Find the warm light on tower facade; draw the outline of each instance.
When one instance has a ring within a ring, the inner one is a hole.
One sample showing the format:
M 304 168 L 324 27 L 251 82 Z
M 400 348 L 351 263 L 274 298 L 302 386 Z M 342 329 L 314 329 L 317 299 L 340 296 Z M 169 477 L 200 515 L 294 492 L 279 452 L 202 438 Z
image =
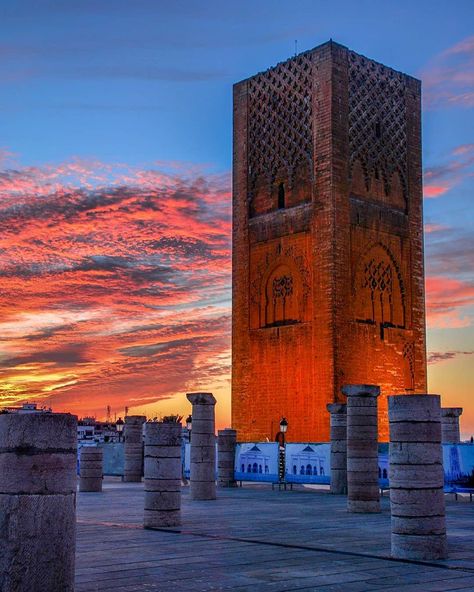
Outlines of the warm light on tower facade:
M 342 384 L 380 384 L 379 420 L 380 440 L 388 439 L 387 394 L 426 392 L 426 366 L 424 297 L 420 82 L 353 52 L 331 41 L 234 85 L 233 253 L 233 353 L 232 424 L 241 440 L 275 439 L 281 416 L 288 417 L 287 441 L 323 441 L 329 439 L 328 403 L 343 401 Z

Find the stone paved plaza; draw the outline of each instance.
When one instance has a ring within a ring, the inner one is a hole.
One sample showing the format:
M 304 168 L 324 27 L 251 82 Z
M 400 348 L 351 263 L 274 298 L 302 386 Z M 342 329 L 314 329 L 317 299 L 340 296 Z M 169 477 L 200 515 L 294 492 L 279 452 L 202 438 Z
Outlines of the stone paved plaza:
M 143 529 L 143 483 L 122 483 L 114 478 L 105 478 L 103 493 L 79 493 L 76 574 L 76 592 L 119 591 L 201 592 L 215 590 L 232 590 L 237 592 L 330 591 L 358 592 L 372 590 L 411 592 L 415 591 L 474 590 L 474 504 L 464 498 L 456 502 L 449 495 L 447 506 L 449 560 L 429 563 L 390 560 L 390 518 L 388 497 L 382 498 L 382 514 L 349 514 L 346 510 L 346 498 L 306 487 L 290 491 L 272 491 L 271 485 L 249 485 L 235 489 L 219 489 L 217 501 L 190 501 L 189 488 L 183 488 L 183 527 L 155 531 Z

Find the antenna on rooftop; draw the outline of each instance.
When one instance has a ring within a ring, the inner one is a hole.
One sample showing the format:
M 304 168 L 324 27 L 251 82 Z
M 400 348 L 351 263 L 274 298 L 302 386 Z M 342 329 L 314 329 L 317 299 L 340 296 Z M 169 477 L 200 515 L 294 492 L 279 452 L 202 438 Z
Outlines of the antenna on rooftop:
M 297 40 L 294 41 L 295 45 L 295 57 L 297 54 Z

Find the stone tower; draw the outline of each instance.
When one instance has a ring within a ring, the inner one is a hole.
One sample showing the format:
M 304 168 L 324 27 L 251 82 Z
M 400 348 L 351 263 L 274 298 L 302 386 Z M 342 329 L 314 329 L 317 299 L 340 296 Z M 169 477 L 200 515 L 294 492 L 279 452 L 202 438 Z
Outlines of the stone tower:
M 289 420 L 288 441 L 328 441 L 329 435 L 328 403 L 343 401 L 341 386 L 348 383 L 380 384 L 380 440 L 388 439 L 387 394 L 426 392 L 426 373 L 422 199 L 420 82 L 331 41 L 234 85 L 233 220 L 233 346 L 232 423 L 240 441 L 274 439 L 282 415 Z

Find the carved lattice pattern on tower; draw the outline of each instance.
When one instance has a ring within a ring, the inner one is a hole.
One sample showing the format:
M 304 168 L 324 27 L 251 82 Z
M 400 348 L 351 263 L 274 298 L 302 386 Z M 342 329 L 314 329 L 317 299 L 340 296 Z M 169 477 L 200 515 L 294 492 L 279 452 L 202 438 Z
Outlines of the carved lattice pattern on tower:
M 248 136 L 248 156 L 250 191 L 259 177 L 271 182 L 282 169 L 290 178 L 301 165 L 310 165 L 312 161 L 312 106 L 311 102 L 312 68 L 310 57 L 302 54 L 249 80 L 248 87 L 248 119 L 249 123 Z
M 273 298 L 275 301 L 279 298 L 285 299 L 289 296 L 293 294 L 293 279 L 291 276 L 283 275 L 284 276 L 273 278 Z
M 403 351 L 403 355 L 405 362 L 405 386 L 406 390 L 412 391 L 414 388 L 415 377 L 415 373 L 414 369 L 415 361 L 414 347 L 413 343 L 410 342 L 405 344 Z
M 377 291 L 382 294 L 386 292 L 390 297 L 392 292 L 392 269 L 390 264 L 383 261 L 377 261 L 373 258 L 366 263 L 364 271 L 365 281 L 362 287 L 368 287 L 373 294 Z
M 349 52 L 349 142 L 351 171 L 356 159 L 361 162 L 364 172 L 366 185 L 368 188 L 370 176 L 382 176 L 386 193 L 389 193 L 392 176 L 396 171 L 399 175 L 405 197 L 407 192 L 407 140 L 405 96 L 406 84 L 402 74 L 367 59 L 353 52 Z
M 359 320 L 366 320 L 384 326 L 392 326 L 403 327 L 405 323 L 404 302 L 404 291 L 402 279 L 392 256 L 382 245 L 375 245 L 370 249 L 360 267 L 355 286 L 356 315 Z

